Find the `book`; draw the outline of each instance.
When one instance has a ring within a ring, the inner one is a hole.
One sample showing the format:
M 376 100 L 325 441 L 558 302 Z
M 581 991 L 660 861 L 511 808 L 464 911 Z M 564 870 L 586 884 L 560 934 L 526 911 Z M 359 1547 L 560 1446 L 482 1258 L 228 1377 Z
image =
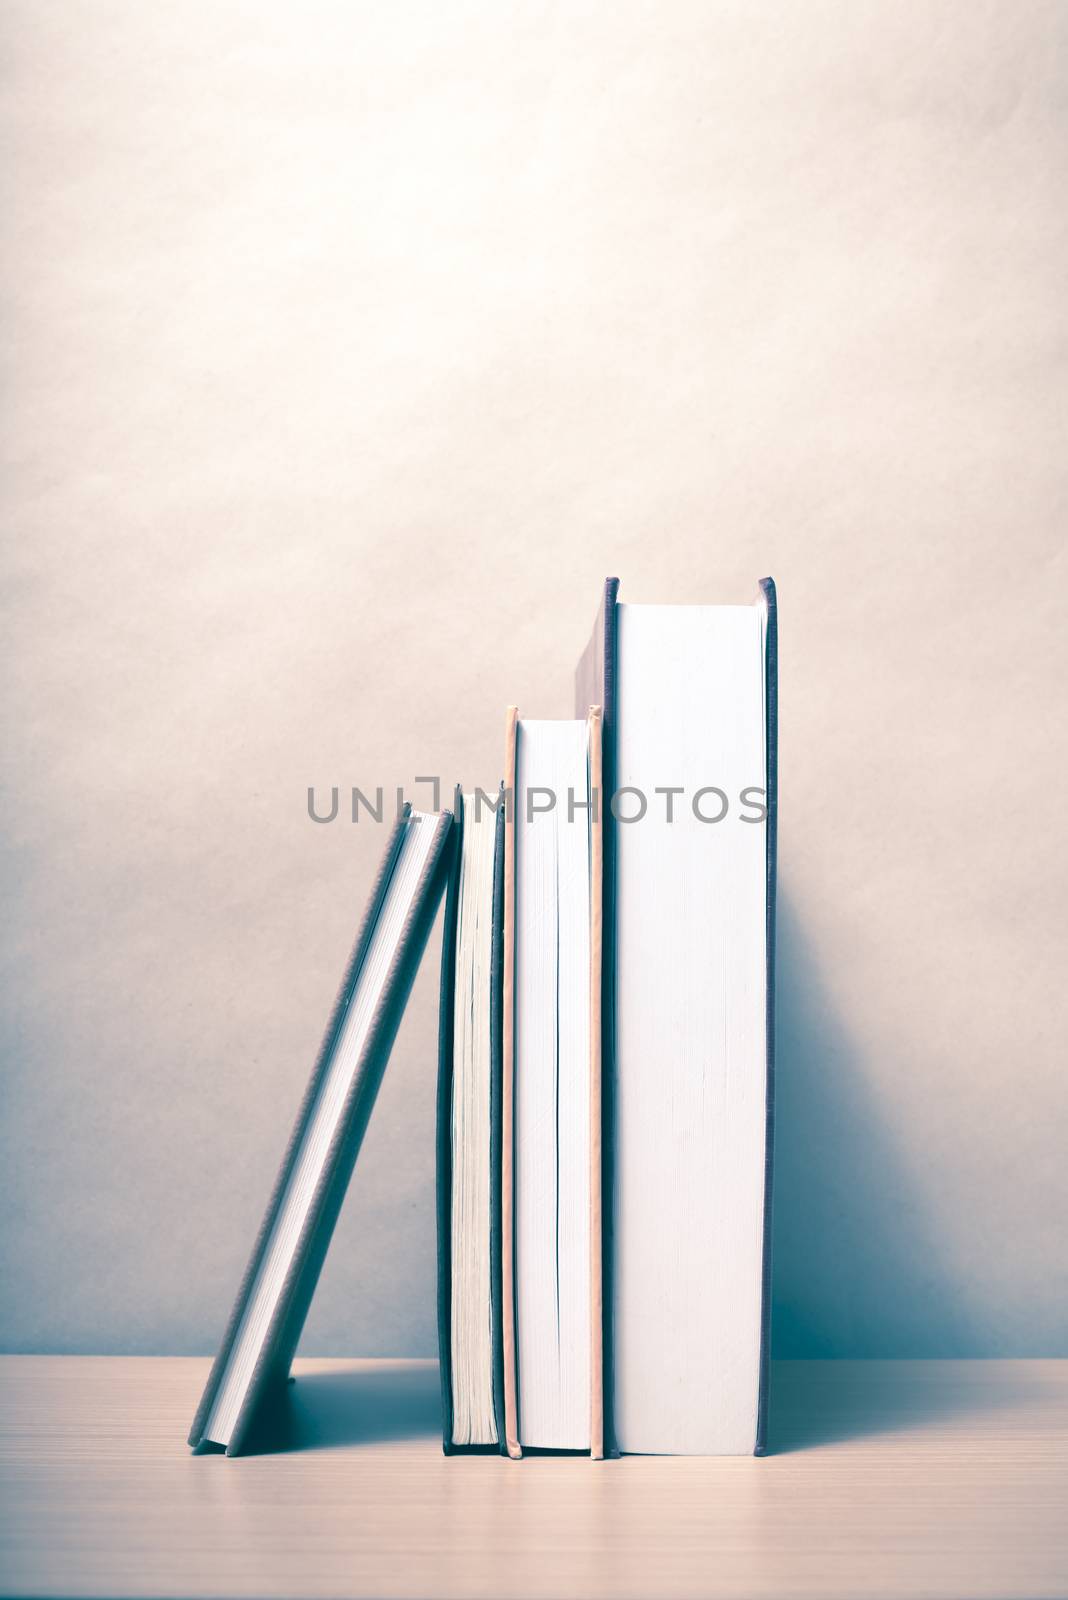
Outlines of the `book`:
M 230 1456 L 240 1452 L 284 1385 L 404 1009 L 444 887 L 450 814 L 421 814 L 405 804 L 394 826 L 242 1283 L 188 1437 L 194 1449 L 221 1448 Z
M 511 707 L 507 724 L 505 789 L 512 802 L 505 824 L 502 1116 L 502 1275 L 505 1287 L 505 1390 L 506 1446 L 512 1456 L 526 1449 L 602 1452 L 600 1100 L 601 906 L 600 709 L 575 722 L 522 721 Z
M 501 1029 L 505 807 L 502 799 L 456 793 L 442 954 L 437 1119 L 438 1328 L 444 1452 L 505 1450 L 503 1342 L 501 1296 Z
M 774 583 L 764 579 L 755 607 L 639 606 L 620 604 L 617 579 L 608 579 L 592 639 L 576 676 L 576 704 L 602 703 L 605 786 L 614 799 L 604 810 L 603 1169 L 605 1192 L 606 1436 L 608 1451 L 692 1454 L 760 1454 L 765 1444 L 770 1300 L 770 1229 L 774 1086 L 774 962 L 777 801 L 777 605 Z

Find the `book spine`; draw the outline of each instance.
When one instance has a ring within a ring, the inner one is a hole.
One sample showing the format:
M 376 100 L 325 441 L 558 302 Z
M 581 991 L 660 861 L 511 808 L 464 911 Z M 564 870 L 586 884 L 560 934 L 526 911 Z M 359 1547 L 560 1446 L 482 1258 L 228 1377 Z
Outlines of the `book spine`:
M 500 1451 L 507 1454 L 504 1365 L 502 1239 L 502 1135 L 503 1049 L 502 1043 L 505 828 L 504 786 L 502 782 L 495 825 L 492 932 L 490 1038 L 490 1265 L 493 1330 L 493 1390 L 494 1412 Z
M 367 1042 L 358 1062 L 334 1139 L 325 1157 L 322 1173 L 263 1343 L 263 1352 L 254 1370 L 226 1454 L 239 1454 L 250 1436 L 260 1404 L 272 1388 L 280 1390 L 289 1369 L 408 998 L 437 909 L 443 884 L 443 866 L 451 816 L 442 813 L 436 820 L 433 847 L 422 872 L 385 981 L 382 999 L 371 1021 Z M 329 1026 L 314 1081 L 318 1085 L 355 985 L 372 925 L 358 943 L 358 959 L 351 965 Z
M 604 1456 L 618 1457 L 613 1410 L 614 1339 L 613 1312 L 614 1238 L 614 1111 L 616 1095 L 615 1050 L 616 833 L 616 823 L 610 806 L 616 780 L 616 748 L 618 708 L 618 577 L 607 578 L 593 633 L 576 672 L 576 716 L 585 717 L 591 704 L 601 706 L 602 868 L 601 906 L 602 918 L 601 1006 L 601 1172 L 602 1218 L 601 1238 L 602 1366 L 602 1423 Z
M 457 786 L 446 892 L 439 998 L 439 1051 L 436 1120 L 437 1289 L 439 1372 L 441 1386 L 443 1453 L 452 1454 L 453 1413 L 452 1392 L 451 1330 L 452 1264 L 451 1257 L 452 1109 L 455 993 L 455 972 L 464 815 L 462 792 Z
M 777 594 L 773 579 L 765 578 L 760 584 L 765 613 L 765 655 L 766 833 L 766 1089 L 764 1215 L 759 1386 L 755 1455 L 762 1455 L 766 1452 L 770 1369 L 772 1284 L 772 1228 L 775 1102 L 775 1006 L 777 843 L 778 661 Z
M 602 1025 L 603 923 L 603 792 L 601 708 L 597 705 L 589 708 L 587 720 L 589 795 L 590 921 L 589 1042 L 590 1083 L 589 1118 L 590 1245 L 589 1250 L 590 1300 L 590 1452 L 592 1460 L 604 1458 L 604 1398 L 603 1365 L 604 1339 L 603 1275 Z
M 516 797 L 517 707 L 509 706 L 506 712 L 504 861 L 503 880 L 502 1017 L 501 1184 L 502 1327 L 505 1429 L 506 1452 L 511 1459 L 519 1459 L 522 1453 L 518 1433 L 517 1359 L 516 1341 L 514 1175 L 515 1165 L 514 1101 L 515 1080 L 514 983 L 515 946 L 515 819 Z
M 189 1444 L 195 1448 L 202 1447 L 204 1430 L 228 1361 L 251 1287 L 258 1272 L 267 1240 L 273 1228 L 285 1189 L 325 1071 L 329 1054 L 373 931 L 404 836 L 411 807 L 405 805 L 390 834 L 380 869 L 371 890 L 368 905 L 335 1000 L 311 1076 L 299 1109 L 261 1225 L 254 1244 L 214 1362 L 188 1437 Z

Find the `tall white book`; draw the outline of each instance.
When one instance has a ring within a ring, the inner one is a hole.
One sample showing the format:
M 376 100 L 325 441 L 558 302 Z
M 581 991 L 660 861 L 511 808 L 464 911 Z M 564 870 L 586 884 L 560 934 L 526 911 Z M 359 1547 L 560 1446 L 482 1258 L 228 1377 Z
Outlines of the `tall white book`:
M 609 1075 L 612 1228 L 610 1258 L 611 1411 L 616 1447 L 624 1453 L 749 1454 L 763 1449 L 768 1327 L 768 1221 L 771 1151 L 775 822 L 776 619 L 774 590 L 768 581 L 756 606 L 669 606 L 618 604 L 613 593 L 586 664 L 596 678 L 578 691 L 605 695 L 605 744 L 615 795 L 609 859 L 614 986 Z

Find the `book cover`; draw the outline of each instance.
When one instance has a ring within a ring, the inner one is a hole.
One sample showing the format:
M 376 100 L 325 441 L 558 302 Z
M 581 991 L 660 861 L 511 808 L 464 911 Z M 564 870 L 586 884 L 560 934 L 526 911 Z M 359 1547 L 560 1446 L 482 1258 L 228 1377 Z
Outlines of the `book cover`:
M 282 1392 L 343 1200 L 444 886 L 445 848 L 452 819 L 446 812 L 433 818 L 434 837 L 386 976 L 382 997 L 374 1015 L 280 1293 L 225 1452 L 235 1456 L 246 1446 L 255 1421 L 268 1402 Z M 226 1371 L 247 1304 L 261 1266 L 349 1004 L 352 999 L 412 813 L 406 804 L 390 835 L 380 867 L 269 1202 L 189 1435 L 189 1444 L 200 1449 L 212 1442 L 204 1436 L 216 1396 Z
M 437 1156 L 436 1179 L 437 1209 L 438 1331 L 444 1453 L 506 1453 L 502 1311 L 501 1215 L 502 986 L 505 811 L 502 795 L 496 809 L 492 909 L 490 992 L 490 1292 L 493 1328 L 493 1393 L 498 1445 L 458 1445 L 453 1442 L 453 1403 L 451 1373 L 452 1250 L 451 1245 L 453 1075 L 457 936 L 465 804 L 459 786 L 456 792 L 442 952 L 437 1109 Z

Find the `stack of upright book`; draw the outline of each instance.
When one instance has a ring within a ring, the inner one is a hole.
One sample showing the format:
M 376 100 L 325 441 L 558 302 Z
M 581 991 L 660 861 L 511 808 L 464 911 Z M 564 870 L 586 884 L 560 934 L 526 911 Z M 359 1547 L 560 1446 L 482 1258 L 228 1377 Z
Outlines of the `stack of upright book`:
M 529 720 L 508 708 L 501 785 L 456 795 L 452 812 L 399 816 L 242 1286 L 189 1439 L 197 1447 L 239 1451 L 288 1369 L 419 959 L 443 891 L 446 905 L 441 978 L 437 1145 L 439 1338 L 445 1451 L 694 1454 L 760 1454 L 766 1431 L 772 1153 L 778 620 L 774 584 L 765 579 L 753 606 L 623 605 L 609 578 L 590 643 L 578 667 L 574 721 Z

